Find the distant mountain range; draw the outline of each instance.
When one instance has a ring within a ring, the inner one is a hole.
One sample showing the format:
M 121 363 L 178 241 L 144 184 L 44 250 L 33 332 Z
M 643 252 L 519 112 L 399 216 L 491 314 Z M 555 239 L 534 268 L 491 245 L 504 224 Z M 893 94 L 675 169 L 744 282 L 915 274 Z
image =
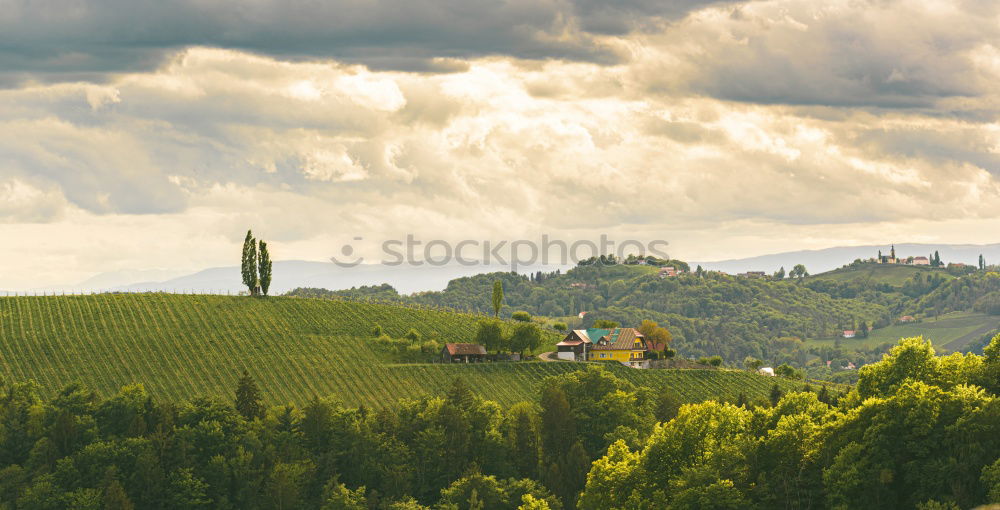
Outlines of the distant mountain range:
M 788 252 L 745 258 L 715 261 L 690 262 L 692 269 L 700 264 L 704 269 L 735 273 L 750 271 L 760 271 L 773 272 L 782 267 L 787 271 L 797 264 L 804 264 L 811 275 L 836 269 L 857 259 L 865 259 L 877 256 L 879 250 L 888 255 L 891 245 L 868 245 L 870 246 L 838 247 L 815 250 L 807 250 Z M 983 254 L 988 263 L 1000 263 L 1000 244 L 975 245 L 929 244 L 895 244 L 897 257 L 920 256 L 928 256 L 937 250 L 943 262 L 960 262 L 968 264 L 977 264 L 979 255 Z
M 280 294 L 298 287 L 315 287 L 336 290 L 366 285 L 377 285 L 388 283 L 402 293 L 444 289 L 449 281 L 453 279 L 488 272 L 509 271 L 509 267 L 480 265 L 470 266 L 457 265 L 433 266 L 391 266 L 376 264 L 364 264 L 347 268 L 328 262 L 303 261 L 294 260 L 273 262 L 273 281 L 270 294 Z M 34 292 L 95 292 L 114 291 L 131 292 L 154 291 L 235 294 L 244 290 L 239 266 L 211 268 L 185 275 L 172 274 L 168 271 L 129 271 L 102 273 L 77 284 L 57 286 L 34 289 Z M 569 266 L 530 266 L 518 269 L 523 275 L 529 272 L 567 270 Z
M 274 262 L 272 294 L 279 294 L 298 287 L 315 287 L 336 290 L 360 286 L 388 283 L 404 294 L 443 289 L 451 279 L 483 273 L 509 270 L 506 266 L 462 265 L 428 266 L 388 266 L 374 264 L 345 268 L 326 262 L 292 260 Z M 215 293 L 237 293 L 243 290 L 239 266 L 211 268 L 185 275 L 168 270 L 120 271 L 99 274 L 77 284 L 39 288 L 37 292 L 152 291 Z M 811 274 L 815 274 L 836 269 L 858 258 L 864 259 L 876 256 L 879 250 L 887 254 L 890 246 L 871 245 L 796 251 L 729 260 L 690 262 L 692 269 L 698 264 L 707 269 L 735 273 L 750 271 L 774 272 L 783 266 L 787 271 L 797 264 L 804 264 Z M 896 254 L 901 257 L 928 255 L 938 250 L 943 261 L 976 264 L 980 254 L 984 255 L 988 263 L 1000 262 L 1000 244 L 975 245 L 923 244 L 896 244 Z M 521 268 L 519 272 L 566 270 L 570 267 L 550 265 Z

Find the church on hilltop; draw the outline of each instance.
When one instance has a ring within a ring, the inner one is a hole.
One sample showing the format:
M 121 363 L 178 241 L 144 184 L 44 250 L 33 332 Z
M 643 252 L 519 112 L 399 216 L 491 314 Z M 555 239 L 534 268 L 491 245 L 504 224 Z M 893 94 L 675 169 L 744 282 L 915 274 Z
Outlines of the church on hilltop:
M 874 261 L 879 264 L 902 264 L 920 266 L 929 266 L 938 267 L 942 266 L 939 254 L 935 251 L 930 257 L 918 256 L 914 257 L 912 256 L 904 258 L 897 258 L 894 245 L 891 245 L 889 255 L 884 255 L 879 249 L 878 258 Z
M 878 263 L 883 264 L 895 264 L 900 262 L 896 257 L 894 246 L 892 244 L 889 255 L 883 255 L 880 249 L 878 256 Z

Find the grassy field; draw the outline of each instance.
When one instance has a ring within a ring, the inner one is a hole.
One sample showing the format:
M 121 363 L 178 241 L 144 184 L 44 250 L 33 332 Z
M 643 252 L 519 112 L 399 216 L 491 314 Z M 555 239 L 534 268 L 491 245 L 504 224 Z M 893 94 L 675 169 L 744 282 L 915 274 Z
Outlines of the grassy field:
M 955 312 L 941 316 L 937 319 L 927 317 L 921 322 L 898 324 L 872 331 L 868 338 L 840 339 L 841 345 L 846 349 L 870 348 L 887 343 L 897 343 L 900 338 L 920 336 L 930 340 L 939 351 L 959 351 L 967 344 L 1000 325 L 1000 317 L 968 312 Z M 834 345 L 835 339 L 809 340 L 809 345 Z
M 902 285 L 908 280 L 912 279 L 915 274 L 922 273 L 926 276 L 932 274 L 939 275 L 949 280 L 955 278 L 942 268 L 931 268 L 927 266 L 893 265 L 867 264 L 857 268 L 842 268 L 807 277 L 812 280 L 826 280 L 836 282 L 846 282 L 858 280 L 867 280 L 877 284 L 884 283 L 897 287 Z
M 369 332 L 376 323 L 392 336 L 402 336 L 411 328 L 442 341 L 468 341 L 474 333 L 478 316 L 389 305 L 278 297 L 263 299 L 206 295 L 124 294 L 114 295 L 0 298 L 0 375 L 10 381 L 36 380 L 47 396 L 72 382 L 80 382 L 107 397 L 124 385 L 140 382 L 155 396 L 180 400 L 206 394 L 229 398 L 240 373 L 246 368 L 258 380 L 268 403 L 302 403 L 314 396 L 333 396 L 347 404 L 380 407 L 393 404 L 398 398 L 414 398 L 441 393 L 457 375 L 465 377 L 478 394 L 505 404 L 536 398 L 544 377 L 584 368 L 588 364 L 527 362 L 466 365 L 416 364 L 386 364 L 372 345 Z M 669 387 L 685 400 L 732 399 L 742 390 L 751 398 L 765 397 L 775 379 L 737 371 L 645 371 L 611 366 L 613 371 L 637 384 L 659 388 Z M 778 381 L 786 389 L 800 386 L 796 382 Z

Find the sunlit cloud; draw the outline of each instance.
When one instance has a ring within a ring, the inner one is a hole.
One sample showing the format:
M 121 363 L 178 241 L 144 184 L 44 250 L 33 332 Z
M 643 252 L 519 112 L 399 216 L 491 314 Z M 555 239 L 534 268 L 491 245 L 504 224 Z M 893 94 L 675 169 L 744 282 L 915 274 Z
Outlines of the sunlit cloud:
M 1000 218 L 1000 125 L 996 124 L 997 8 L 974 2 L 809 2 L 802 0 L 748 2 L 687 3 L 666 12 L 655 3 L 635 2 L 614 11 L 586 2 L 512 5 L 505 14 L 522 20 L 528 43 L 517 43 L 498 20 L 480 20 L 484 39 L 462 52 L 443 51 L 469 29 L 454 29 L 404 55 L 399 48 L 431 26 L 428 16 L 412 20 L 414 31 L 368 46 L 360 35 L 342 51 L 324 51 L 331 39 L 310 20 L 298 20 L 302 33 L 269 45 L 256 24 L 195 47 L 187 39 L 222 22 L 211 16 L 150 56 L 108 57 L 107 47 L 128 53 L 128 44 L 80 27 L 43 40 L 39 34 L 1 35 L 39 43 L 40 61 L 12 67 L 0 96 L 0 233 L 34 243 L 0 256 L 0 265 L 65 283 L 110 268 L 228 265 L 247 225 L 275 241 L 275 257 L 323 259 L 346 239 L 362 234 L 370 245 L 413 232 L 428 238 L 509 239 L 548 233 L 569 238 L 607 233 L 671 240 L 677 255 L 711 259 L 722 237 L 734 240 L 719 257 L 872 240 L 880 235 L 947 223 L 949 240 Z M 73 66 L 49 62 L 74 37 L 85 52 Z M 0 27 L 35 14 L 18 1 L 0 20 Z M 383 65 L 393 56 L 438 66 Z M 81 230 L 106 241 L 90 245 L 77 237 Z M 71 256 L 81 242 L 93 250 L 93 256 Z M 30 56 L 13 46 L 1 60 Z M 406 20 L 366 18 L 376 27 Z M 48 257 L 33 256 L 39 242 L 48 248 Z M 95 13 L 84 9 L 73 15 L 96 21 Z M 217 12 L 192 2 L 192 12 Z M 915 34 L 933 33 L 934 45 Z M 130 239 L 126 250 L 114 239 Z

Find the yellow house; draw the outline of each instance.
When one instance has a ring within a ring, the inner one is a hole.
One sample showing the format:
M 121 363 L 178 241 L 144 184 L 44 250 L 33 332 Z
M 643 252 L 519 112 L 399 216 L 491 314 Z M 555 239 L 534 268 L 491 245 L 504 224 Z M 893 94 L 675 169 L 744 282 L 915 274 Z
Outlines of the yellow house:
M 643 335 L 633 328 L 625 328 L 603 329 L 592 328 L 584 330 L 573 330 L 564 341 L 559 344 L 559 350 L 570 349 L 584 349 L 586 353 L 586 359 L 593 361 L 618 361 L 634 367 L 640 367 L 644 365 L 648 348 Z

